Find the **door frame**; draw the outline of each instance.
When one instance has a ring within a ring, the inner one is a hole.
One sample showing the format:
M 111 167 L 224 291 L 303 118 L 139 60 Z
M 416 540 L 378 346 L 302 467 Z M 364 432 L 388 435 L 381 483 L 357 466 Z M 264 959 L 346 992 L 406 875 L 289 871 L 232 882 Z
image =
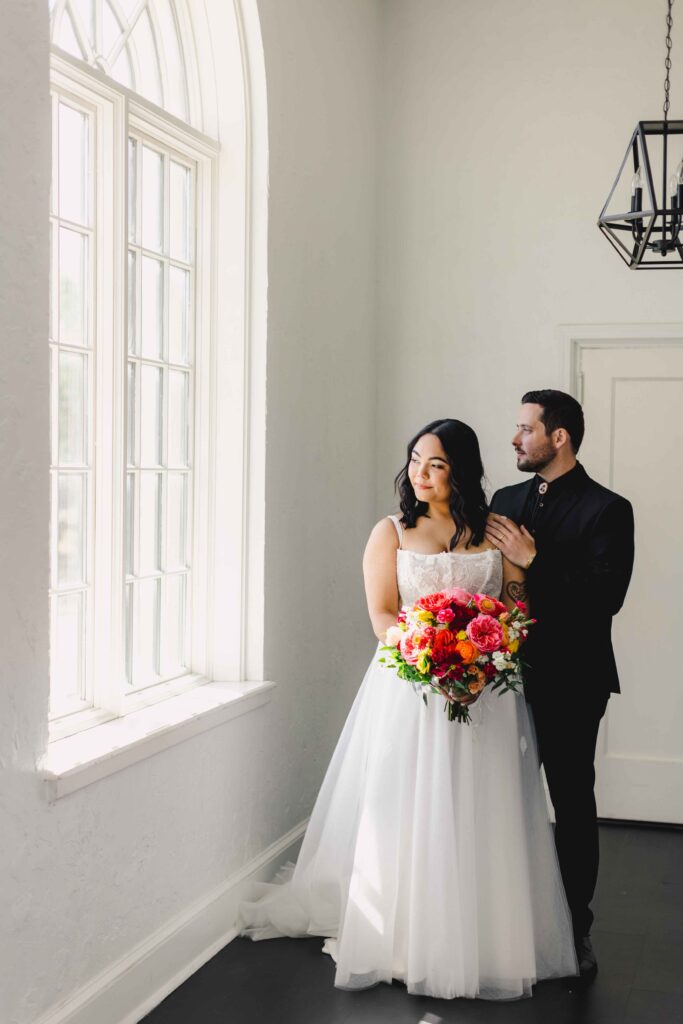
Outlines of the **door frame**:
M 583 386 L 582 375 L 579 369 L 582 349 L 622 347 L 683 347 L 683 322 L 659 323 L 623 322 L 619 323 L 578 324 L 562 324 L 558 326 L 557 331 L 562 369 L 561 376 L 568 393 L 575 397 L 581 402 L 583 397 Z

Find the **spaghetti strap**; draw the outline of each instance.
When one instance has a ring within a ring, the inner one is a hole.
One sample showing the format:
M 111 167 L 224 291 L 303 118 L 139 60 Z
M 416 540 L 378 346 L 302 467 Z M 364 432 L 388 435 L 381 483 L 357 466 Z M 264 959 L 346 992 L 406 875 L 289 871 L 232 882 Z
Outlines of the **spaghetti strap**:
M 388 517 L 393 523 L 397 533 L 399 542 L 399 550 L 402 549 L 402 545 L 403 539 L 404 529 L 397 516 L 389 515 Z

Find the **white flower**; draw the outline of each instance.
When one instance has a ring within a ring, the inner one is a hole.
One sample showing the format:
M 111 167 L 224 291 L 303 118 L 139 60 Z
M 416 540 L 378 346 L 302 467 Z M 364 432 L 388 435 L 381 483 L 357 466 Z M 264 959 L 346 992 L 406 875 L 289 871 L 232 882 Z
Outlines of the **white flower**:
M 387 646 L 398 647 L 401 640 L 405 632 L 398 626 L 392 626 L 387 629 L 385 637 L 385 643 Z

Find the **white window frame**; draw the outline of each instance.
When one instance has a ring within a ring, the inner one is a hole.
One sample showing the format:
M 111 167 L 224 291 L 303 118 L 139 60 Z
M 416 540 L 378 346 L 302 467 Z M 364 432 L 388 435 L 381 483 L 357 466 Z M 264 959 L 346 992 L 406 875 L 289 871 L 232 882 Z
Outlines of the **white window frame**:
M 201 90 L 202 122 L 221 142 L 215 179 L 212 307 L 201 311 L 212 325 L 210 436 L 213 450 L 207 453 L 209 482 L 209 561 L 205 567 L 209 614 L 206 627 L 208 683 L 122 717 L 112 719 L 48 743 L 40 765 L 48 801 L 58 799 L 188 739 L 267 705 L 277 685 L 264 676 L 267 283 L 268 279 L 268 121 L 265 63 L 256 0 L 206 0 L 192 11 L 191 27 L 200 61 L 195 65 Z M 66 65 L 82 66 L 67 55 Z
M 96 458 L 94 473 L 95 538 L 92 571 L 94 598 L 92 708 L 55 718 L 50 722 L 50 740 L 56 740 L 177 695 L 212 678 L 211 638 L 212 604 L 211 553 L 213 480 L 214 354 L 212 340 L 214 298 L 212 284 L 215 240 L 212 223 L 215 200 L 219 144 L 114 82 L 81 61 L 52 48 L 51 81 L 57 91 L 94 110 L 95 183 L 94 188 L 96 234 L 94 312 L 95 318 L 95 386 L 96 412 L 93 424 Z M 128 695 L 125 690 L 124 617 L 124 551 L 126 455 L 125 451 L 127 324 L 127 159 L 129 130 L 175 152 L 195 165 L 195 335 L 192 472 L 193 476 L 191 599 L 192 614 L 191 673 Z

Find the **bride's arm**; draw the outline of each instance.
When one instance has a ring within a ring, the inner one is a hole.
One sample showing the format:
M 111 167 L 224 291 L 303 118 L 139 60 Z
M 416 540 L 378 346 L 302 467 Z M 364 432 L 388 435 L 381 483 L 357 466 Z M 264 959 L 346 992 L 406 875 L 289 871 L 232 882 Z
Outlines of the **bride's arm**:
M 398 546 L 398 539 L 395 528 L 389 519 L 383 519 L 373 528 L 365 549 L 363 560 L 363 569 L 368 610 L 374 633 L 380 640 L 384 639 L 388 628 L 396 623 L 398 612 L 398 591 L 396 573 L 396 553 Z
M 501 599 L 509 610 L 513 609 L 518 601 L 523 602 L 529 609 L 529 603 L 525 579 L 526 575 L 524 570 L 513 563 L 503 555 L 503 588 Z

